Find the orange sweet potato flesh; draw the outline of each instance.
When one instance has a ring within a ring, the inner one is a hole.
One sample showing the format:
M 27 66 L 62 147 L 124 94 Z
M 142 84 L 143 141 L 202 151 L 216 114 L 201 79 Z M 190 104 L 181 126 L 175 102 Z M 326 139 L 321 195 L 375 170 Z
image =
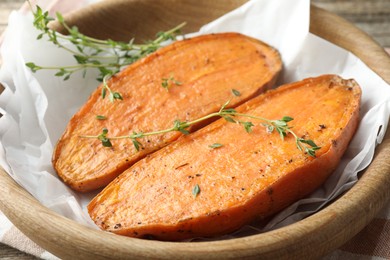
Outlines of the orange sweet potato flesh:
M 131 140 L 114 141 L 113 148 L 102 147 L 101 141 L 81 138 L 82 135 L 99 135 L 104 127 L 109 130 L 109 136 L 129 135 L 134 132 L 148 132 L 172 127 L 175 120 L 186 121 L 201 117 L 212 112 L 218 111 L 222 104 L 233 97 L 232 88 L 242 93 L 231 102 L 231 106 L 236 106 L 266 90 L 273 85 L 281 69 L 282 64 L 279 53 L 273 48 L 255 39 L 236 33 L 225 33 L 201 36 L 177 42 L 163 48 L 130 66 L 111 79 L 108 84 L 111 89 L 122 94 L 123 101 L 110 102 L 107 97 L 103 100 L 101 96 L 102 86 L 97 89 L 82 108 L 74 115 L 56 146 L 52 160 L 54 168 L 65 183 L 75 190 L 85 192 L 97 189 L 106 185 L 135 162 L 182 136 L 181 132 L 174 132 L 141 140 L 143 147 L 138 153 L 133 146 Z M 173 80 L 168 82 L 169 86 L 168 90 L 162 87 L 163 78 Z M 96 120 L 97 115 L 107 116 L 107 120 Z M 181 82 L 177 86 L 174 81 Z
M 148 156 L 131 167 L 117 178 L 92 200 L 88 206 L 90 216 L 100 228 L 117 234 L 135 237 L 152 237 L 162 240 L 178 240 L 196 237 L 213 237 L 231 232 L 252 221 L 264 218 L 273 214 L 299 199 L 309 194 L 323 183 L 336 167 L 358 125 L 361 91 L 355 80 L 345 80 L 333 75 L 326 75 L 315 78 L 311 78 L 272 90 L 236 108 L 239 112 L 274 119 L 279 119 L 287 115 L 295 119 L 289 123 L 298 136 L 313 140 L 320 147 L 314 158 L 296 149 L 294 136 L 288 135 L 282 140 L 277 132 L 268 133 L 259 122 L 251 121 L 256 124 L 251 133 L 246 133 L 242 126 L 220 119 L 190 135 L 184 136 L 175 142 Z M 214 143 L 224 144 L 219 149 L 212 149 L 208 146 Z M 192 191 L 197 184 L 201 190 L 196 197 Z

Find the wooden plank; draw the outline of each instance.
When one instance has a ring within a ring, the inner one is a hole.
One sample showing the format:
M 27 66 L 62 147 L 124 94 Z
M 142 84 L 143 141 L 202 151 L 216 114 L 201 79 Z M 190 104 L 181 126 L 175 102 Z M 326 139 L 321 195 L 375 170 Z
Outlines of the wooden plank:
M 336 14 L 346 19 L 356 25 L 356 26 L 370 35 L 382 46 L 386 47 L 390 47 L 390 0 L 312 0 L 312 3 L 317 6 Z
M 8 1 L 0 0 L 0 25 L 5 26 L 7 23 L 8 17 L 12 10 L 17 10 L 21 6 L 24 1 L 18 0 L 12 1 Z M 3 26 L 0 30 L 0 32 L 2 32 L 4 27 Z
M 12 259 L 27 260 L 31 260 L 40 259 L 36 257 L 28 254 L 27 254 L 16 249 L 8 246 L 9 245 L 1 244 L 0 242 L 0 258 L 3 259 Z

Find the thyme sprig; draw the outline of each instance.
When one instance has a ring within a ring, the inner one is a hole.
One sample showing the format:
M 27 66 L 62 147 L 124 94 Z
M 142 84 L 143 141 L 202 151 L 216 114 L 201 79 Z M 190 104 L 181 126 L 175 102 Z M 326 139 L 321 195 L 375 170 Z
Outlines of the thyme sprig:
M 136 150 L 138 151 L 142 145 L 138 139 L 154 135 L 159 135 L 175 131 L 178 131 L 186 135 L 189 134 L 188 128 L 192 125 L 196 124 L 214 117 L 219 117 L 223 118 L 228 122 L 242 125 L 247 133 L 250 133 L 255 125 L 250 121 L 243 121 L 236 118 L 241 117 L 262 121 L 262 125 L 266 127 L 267 131 L 271 133 L 275 131 L 279 134 L 283 141 L 288 134 L 291 134 L 295 139 L 296 147 L 310 156 L 315 157 L 315 152 L 322 147 L 317 146 L 314 141 L 302 138 L 297 136 L 288 124 L 293 118 L 285 115 L 283 118 L 276 120 L 272 120 L 262 117 L 237 112 L 234 108 L 227 108 L 230 101 L 227 101 L 218 112 L 211 113 L 207 115 L 191 121 L 183 121 L 175 120 L 173 126 L 167 129 L 149 132 L 134 132 L 129 135 L 108 137 L 108 131 L 105 127 L 100 135 L 82 135 L 81 138 L 89 138 L 101 140 L 103 146 L 108 147 L 112 146 L 111 140 L 127 139 L 131 139 Z
M 161 86 L 165 89 L 167 90 L 165 91 L 169 91 L 169 87 L 173 86 L 171 85 L 173 84 L 177 86 L 181 86 L 182 84 L 183 83 L 177 80 L 171 75 L 169 78 L 162 78 Z
M 34 18 L 33 24 L 40 32 L 36 39 L 41 39 L 45 36 L 50 42 L 72 54 L 77 64 L 68 66 L 40 66 L 32 62 L 25 63 L 33 72 L 41 70 L 57 70 L 55 76 L 63 77 L 64 80 L 69 79 L 72 74 L 78 71 L 82 71 L 85 77 L 88 68 L 96 68 L 99 72 L 98 80 L 103 81 L 109 77 L 119 72 L 122 68 L 155 51 L 161 47 L 163 43 L 169 40 L 175 40 L 177 35 L 180 34 L 180 29 L 186 24 L 183 23 L 167 31 L 157 33 L 156 38 L 143 44 L 134 44 L 134 38 L 127 42 L 123 42 L 111 40 L 102 40 L 87 36 L 81 33 L 76 26 L 70 27 L 65 21 L 63 17 L 60 13 L 56 14 L 57 21 L 65 28 L 69 35 L 65 36 L 49 28 L 49 23 L 55 19 L 50 17 L 47 11 L 43 11 L 41 7 L 37 6 L 33 12 Z M 63 42 L 70 43 L 75 47 L 73 49 Z M 106 86 L 105 91 L 109 90 Z M 115 100 L 115 93 L 113 94 Z
M 107 81 L 112 75 L 110 74 L 108 74 L 104 76 L 103 81 L 102 93 L 101 94 L 103 100 L 106 97 L 107 93 L 108 90 L 109 94 L 109 99 L 112 103 L 115 100 L 123 100 L 123 99 L 122 95 L 118 92 L 112 91 L 108 84 L 107 85 Z

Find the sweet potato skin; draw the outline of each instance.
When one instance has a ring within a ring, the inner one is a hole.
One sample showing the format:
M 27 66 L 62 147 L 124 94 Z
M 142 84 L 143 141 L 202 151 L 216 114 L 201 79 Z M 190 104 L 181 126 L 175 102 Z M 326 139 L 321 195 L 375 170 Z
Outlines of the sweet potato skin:
M 291 135 L 282 140 L 277 133 L 268 133 L 260 126 L 254 128 L 252 133 L 247 133 L 237 124 L 227 123 L 223 118 L 192 134 L 182 138 L 138 162 L 118 177 L 91 201 L 87 208 L 91 217 L 100 228 L 117 234 L 141 238 L 147 236 L 162 240 L 178 240 L 196 237 L 211 237 L 229 233 L 254 220 L 264 218 L 273 214 L 295 201 L 309 194 L 322 184 L 336 167 L 358 125 L 361 90 L 354 80 L 345 80 L 333 75 L 324 75 L 281 87 L 251 100 L 237 108 L 239 112 L 277 119 L 287 115 L 294 117 L 292 124 L 297 135 L 313 140 L 321 147 L 314 158 L 304 154 L 295 147 L 295 141 Z M 222 148 L 212 149 L 207 146 L 216 142 L 223 144 Z M 197 183 L 201 191 L 196 197 L 191 192 Z
M 111 89 L 122 94 L 124 100 L 111 103 L 107 98 L 101 99 L 102 85 L 95 91 L 84 106 L 74 115 L 56 146 L 52 160 L 53 166 L 60 178 L 74 190 L 85 192 L 97 189 L 106 185 L 135 162 L 178 138 L 182 133 L 174 132 L 159 136 L 152 136 L 142 141 L 143 146 L 139 152 L 134 149 L 131 140 L 115 141 L 113 148 L 104 148 L 98 140 L 79 138 L 83 135 L 98 135 L 106 127 L 110 136 L 128 135 L 134 132 L 148 132 L 172 127 L 174 120 L 187 121 L 217 111 L 223 103 L 233 97 L 232 88 L 237 90 L 242 94 L 231 103 L 232 107 L 240 104 L 272 86 L 282 67 L 282 62 L 277 51 L 264 43 L 237 33 L 222 33 L 224 34 L 205 35 L 177 42 L 161 49 L 127 68 L 107 82 Z M 162 80 L 172 77 L 180 83 L 180 87 L 170 81 L 168 90 L 162 87 Z M 107 120 L 96 120 L 97 115 L 107 116 Z M 200 124 L 193 128 L 200 128 Z

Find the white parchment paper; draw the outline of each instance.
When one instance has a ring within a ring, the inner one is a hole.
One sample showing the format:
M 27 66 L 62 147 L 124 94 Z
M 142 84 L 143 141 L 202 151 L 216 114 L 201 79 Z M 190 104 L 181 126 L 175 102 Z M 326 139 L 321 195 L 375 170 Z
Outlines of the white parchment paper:
M 10 16 L 9 23 L 1 50 L 3 62 L 0 72 L 0 82 L 7 88 L 0 96 L 0 112 L 4 115 L 0 120 L 0 165 L 21 185 L 44 205 L 56 212 L 83 224 L 94 227 L 86 211 L 85 206 L 94 194 L 77 194 L 65 186 L 58 178 L 51 165 L 51 157 L 54 145 L 64 130 L 69 119 L 87 99 L 89 95 L 99 84 L 96 80 L 97 71 L 89 71 L 85 78 L 77 74 L 67 81 L 55 77 L 53 71 L 40 71 L 33 74 L 25 65 L 26 61 L 46 66 L 61 66 L 74 64 L 73 56 L 44 40 L 36 41 L 37 32 L 32 25 L 32 15 L 15 12 Z M 275 47 L 280 51 L 285 67 L 278 84 L 296 81 L 309 77 L 332 73 L 340 75 L 345 78 L 354 78 L 361 86 L 363 90 L 360 126 L 338 168 L 323 186 L 310 196 L 294 204 L 273 218 L 264 229 L 249 227 L 254 232 L 276 228 L 296 221 L 318 210 L 327 202 L 349 188 L 358 180 L 357 174 L 370 164 L 376 145 L 381 142 L 387 128 L 390 110 L 390 86 L 352 54 L 309 33 L 309 22 L 310 0 L 252 0 L 241 7 L 205 26 L 198 32 L 191 35 L 219 32 L 235 31 L 257 38 Z

